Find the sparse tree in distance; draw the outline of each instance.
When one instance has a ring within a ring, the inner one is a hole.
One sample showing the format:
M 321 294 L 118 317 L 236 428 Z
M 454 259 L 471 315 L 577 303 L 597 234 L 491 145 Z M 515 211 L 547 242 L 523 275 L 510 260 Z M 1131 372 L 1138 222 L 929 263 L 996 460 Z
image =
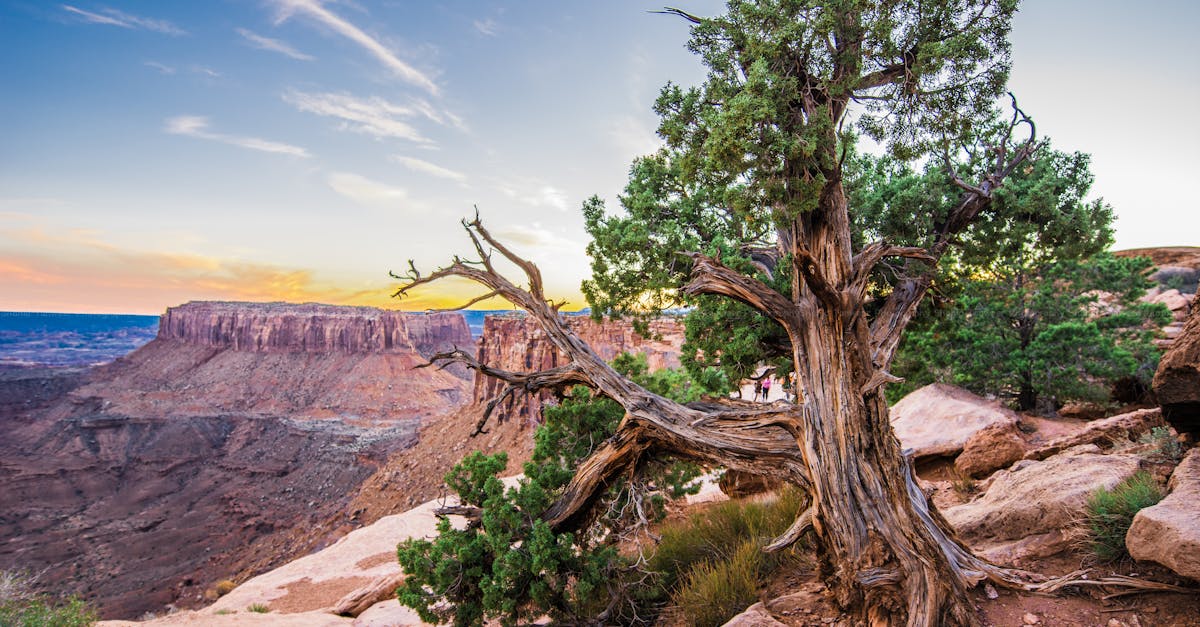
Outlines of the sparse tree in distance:
M 786 480 L 809 494 L 809 504 L 766 550 L 780 550 L 812 530 L 824 580 L 838 605 L 870 625 L 978 625 L 969 590 L 983 581 L 1025 589 L 1050 589 L 1062 583 L 1038 584 L 1034 575 L 993 565 L 967 551 L 916 483 L 890 425 L 884 391 L 900 340 L 944 262 L 952 263 L 982 248 L 973 245 L 1037 220 L 996 202 L 1009 179 L 1035 167 L 1042 148 L 1030 120 L 1013 103 L 1004 116 L 998 110 L 1009 67 L 1008 31 L 1015 0 L 937 0 L 921 3 L 891 1 L 731 0 L 726 16 L 705 19 L 668 9 L 693 24 L 691 46 L 710 70 L 705 82 L 696 89 L 667 85 L 656 104 L 665 149 L 635 163 L 622 202 L 636 221 L 606 216 L 599 202 L 588 202 L 584 215 L 593 234 L 593 277 L 584 287 L 591 304 L 605 314 L 653 311 L 690 298 L 725 299 L 773 321 L 772 344 L 784 348 L 797 378 L 798 403 L 755 404 L 708 400 L 682 404 L 639 386 L 597 357 L 559 318 L 559 304 L 546 299 L 539 270 L 492 236 L 478 218 L 464 224 L 477 253 L 424 276 L 412 268 L 398 294 L 451 275 L 471 279 L 529 312 L 570 362 L 551 371 L 523 374 L 488 371 L 527 391 L 570 382 L 587 385 L 620 405 L 625 413 L 614 434 L 581 462 L 574 476 L 539 519 L 554 533 L 585 529 L 606 489 L 657 455 L 669 455 Z M 911 179 L 901 194 L 880 201 L 878 231 L 864 226 L 852 192 L 853 128 L 886 148 L 890 156 L 870 186 L 881 194 L 903 177 Z M 526 284 L 520 287 L 496 270 L 494 254 L 516 265 Z M 702 357 L 719 364 L 719 353 Z

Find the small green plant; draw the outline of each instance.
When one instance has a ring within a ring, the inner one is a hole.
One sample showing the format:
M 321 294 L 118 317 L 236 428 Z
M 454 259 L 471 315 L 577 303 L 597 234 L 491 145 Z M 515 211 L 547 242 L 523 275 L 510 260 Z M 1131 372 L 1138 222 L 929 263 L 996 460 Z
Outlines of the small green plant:
M 37 577 L 23 572 L 9 571 L 0 571 L 0 625 L 7 627 L 85 627 L 93 624 L 97 619 L 96 613 L 81 600 L 72 597 L 60 602 L 33 590 Z
M 1155 449 L 1152 455 L 1161 459 L 1177 463 L 1182 459 L 1185 453 L 1184 446 L 1174 435 L 1169 427 L 1153 427 L 1148 433 L 1143 434 L 1139 440 L 1140 443 L 1153 445 Z
M 672 597 L 673 604 L 697 627 L 721 626 L 757 600 L 763 556 L 762 548 L 753 542 L 743 542 L 731 558 L 718 561 L 707 560 L 697 564 L 687 571 L 677 592 Z
M 1110 562 L 1129 557 L 1124 538 L 1137 512 L 1161 501 L 1163 495 L 1157 483 L 1149 473 L 1140 471 L 1110 489 L 1102 488 L 1092 493 L 1087 500 L 1084 523 L 1087 529 L 1091 549 L 1101 561 Z
M 247 607 L 248 611 L 256 613 L 268 613 L 271 611 L 267 605 L 259 603 L 255 603 Z
M 224 608 L 226 609 L 221 609 L 214 612 L 215 615 L 230 615 L 235 613 L 235 610 Z
M 954 491 L 960 498 L 968 499 L 978 491 L 978 486 L 975 480 L 968 474 L 962 473 L 955 470 L 951 476 L 951 484 Z

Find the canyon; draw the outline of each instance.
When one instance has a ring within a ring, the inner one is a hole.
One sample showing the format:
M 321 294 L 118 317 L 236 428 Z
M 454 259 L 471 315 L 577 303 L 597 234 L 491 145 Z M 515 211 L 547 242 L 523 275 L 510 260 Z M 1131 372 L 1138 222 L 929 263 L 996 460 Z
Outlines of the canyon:
M 415 369 L 436 352 L 474 344 L 462 315 L 403 313 L 370 308 L 248 303 L 189 303 L 164 313 L 156 339 L 123 358 L 93 369 L 16 369 L 0 373 L 0 423 L 6 435 L 0 443 L 0 569 L 43 571 L 41 582 L 48 588 L 93 600 L 103 615 L 129 617 L 198 597 L 206 585 L 237 572 L 272 567 L 336 539 L 320 525 L 340 511 L 356 488 L 393 454 L 416 443 L 418 426 L 470 400 L 472 377 L 465 369 Z M 311 528 L 309 544 L 279 548 L 270 541 L 280 531 L 299 526 Z
M 487 399 L 500 390 L 461 367 L 423 367 L 435 353 L 457 349 L 476 354 L 476 343 L 461 313 L 409 313 L 362 307 L 272 303 L 193 302 L 165 311 L 154 339 L 128 355 L 94 368 L 20 368 L 0 371 L 0 480 L 7 487 L 0 496 L 0 569 L 40 571 L 44 588 L 89 599 L 105 618 L 133 618 L 171 606 L 191 607 L 203 604 L 216 581 L 241 581 L 328 545 L 350 531 L 441 494 L 441 476 L 468 450 L 508 451 L 516 469 L 528 456 L 543 397 L 528 399 L 497 409 L 495 428 L 485 437 L 469 437 Z M 651 323 L 652 339 L 639 337 L 628 322 L 597 323 L 584 316 L 568 316 L 569 324 L 607 360 L 624 351 L 644 353 L 651 368 L 677 366 L 683 331 L 682 321 L 670 317 Z M 535 323 L 517 315 L 487 316 L 478 343 L 478 357 L 493 366 L 520 371 L 551 367 L 562 359 Z

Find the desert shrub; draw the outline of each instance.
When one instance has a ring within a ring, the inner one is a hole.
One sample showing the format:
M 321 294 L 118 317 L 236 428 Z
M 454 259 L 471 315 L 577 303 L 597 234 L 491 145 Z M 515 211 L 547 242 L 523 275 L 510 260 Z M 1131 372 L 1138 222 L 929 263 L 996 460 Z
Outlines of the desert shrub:
M 1091 494 L 1086 503 L 1084 523 L 1087 529 L 1091 549 L 1100 560 L 1107 562 L 1129 557 L 1125 542 L 1125 537 L 1137 512 L 1161 501 L 1163 495 L 1157 483 L 1149 473 L 1140 471 L 1111 489 L 1101 488 Z
M 271 611 L 267 605 L 259 603 L 255 603 L 248 606 L 246 609 L 251 612 L 256 613 L 268 613 Z
M 1149 432 L 1142 435 L 1138 442 L 1154 445 L 1155 449 L 1153 455 L 1166 461 L 1179 462 L 1183 458 L 1185 451 L 1183 444 L 1176 438 L 1169 427 L 1154 427 Z
M 236 588 L 236 584 L 232 580 L 226 579 L 217 582 L 214 586 L 214 590 L 218 596 L 224 596 Z
M 654 592 L 669 597 L 670 601 L 693 625 L 720 625 L 753 603 L 764 579 L 776 569 L 801 560 L 801 545 L 776 553 L 764 553 L 762 547 L 787 529 L 807 503 L 800 491 L 785 487 L 775 499 L 762 501 L 727 501 L 690 516 L 687 520 L 665 524 L 660 531 L 661 539 L 647 562 L 649 570 L 655 573 Z
M 688 618 L 690 623 L 699 627 L 718 626 L 723 624 L 757 600 L 760 583 L 760 572 L 764 555 L 760 546 L 752 542 L 743 542 L 731 557 L 717 561 L 706 560 L 692 566 L 685 574 L 679 589 L 672 597 L 672 603 Z
M 97 619 L 96 613 L 81 600 L 74 598 L 58 601 L 35 591 L 36 577 L 23 572 L 11 571 L 0 571 L 0 625 L 7 627 L 83 627 L 93 624 Z
M 39 596 L 29 599 L 0 602 L 0 624 L 9 627 L 84 627 L 93 624 L 97 619 L 96 614 L 81 600 L 74 598 L 58 603 L 43 597 Z

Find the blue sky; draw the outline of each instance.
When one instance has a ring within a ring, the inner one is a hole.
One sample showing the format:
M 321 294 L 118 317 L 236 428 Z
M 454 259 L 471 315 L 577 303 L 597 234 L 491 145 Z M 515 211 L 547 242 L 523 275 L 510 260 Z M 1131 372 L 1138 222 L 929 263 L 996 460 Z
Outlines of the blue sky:
M 647 13 L 659 5 L 639 2 L 454 2 L 271 0 L 188 2 L 71 2 L 0 2 L 0 82 L 0 309 L 153 313 L 190 299 L 302 300 L 390 306 L 388 269 L 403 270 L 409 257 L 428 270 L 469 248 L 457 221 L 478 207 L 489 228 L 541 265 L 552 293 L 582 307 L 577 284 L 588 273 L 579 203 L 596 193 L 614 203 L 632 158 L 655 149 L 653 99 L 667 79 L 690 85 L 703 76 L 699 62 L 683 48 L 689 32 L 681 19 Z M 1200 244 L 1200 213 L 1186 185 L 1200 169 L 1195 103 L 1200 101 L 1200 45 L 1192 35 L 1200 10 L 1185 2 L 1029 2 L 1014 24 L 1013 91 L 1059 148 L 1093 153 L 1098 193 L 1119 213 L 1117 247 Z M 398 305 L 411 309 L 466 298 L 466 286 L 446 285 Z M 717 14 L 720 2 L 680 2 L 694 14 Z

